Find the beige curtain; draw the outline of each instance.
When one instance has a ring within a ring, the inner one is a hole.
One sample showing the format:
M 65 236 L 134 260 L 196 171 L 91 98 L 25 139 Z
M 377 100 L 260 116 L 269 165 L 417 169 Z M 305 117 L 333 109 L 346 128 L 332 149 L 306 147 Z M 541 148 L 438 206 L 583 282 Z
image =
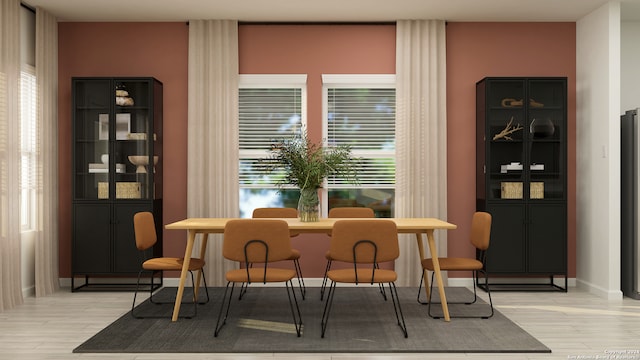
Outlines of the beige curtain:
M 40 8 L 36 8 L 36 64 L 37 98 L 36 127 L 38 143 L 37 185 L 38 195 L 35 250 L 35 293 L 37 297 L 51 294 L 59 288 L 58 271 L 58 149 L 57 92 L 58 84 L 57 71 L 58 61 L 57 48 L 58 44 L 57 33 L 58 26 L 56 18 Z
M 397 22 L 396 51 L 397 103 L 397 121 L 396 130 L 397 138 L 396 217 L 434 217 L 447 220 L 447 202 L 446 81 L 445 22 L 438 20 L 407 20 Z M 401 235 L 409 238 L 401 240 L 401 255 L 395 266 L 399 274 L 400 286 L 417 286 L 420 280 L 421 272 L 415 236 Z M 435 231 L 440 256 L 446 255 L 446 231 Z M 425 240 L 425 247 L 428 255 L 428 248 Z
M 198 20 L 189 22 L 189 48 L 188 91 L 189 95 L 188 112 L 188 194 L 187 211 L 189 217 L 237 217 L 239 213 L 238 156 L 238 28 L 237 21 L 227 20 Z M 206 272 L 208 285 L 216 286 L 225 285 L 224 272 L 237 265 L 222 259 L 222 235 L 209 235 Z
M 12 308 L 23 302 L 21 285 L 20 236 L 21 227 L 20 214 L 16 209 L 20 209 L 20 117 L 19 87 L 20 71 L 20 0 L 1 0 L 0 5 L 0 311 Z

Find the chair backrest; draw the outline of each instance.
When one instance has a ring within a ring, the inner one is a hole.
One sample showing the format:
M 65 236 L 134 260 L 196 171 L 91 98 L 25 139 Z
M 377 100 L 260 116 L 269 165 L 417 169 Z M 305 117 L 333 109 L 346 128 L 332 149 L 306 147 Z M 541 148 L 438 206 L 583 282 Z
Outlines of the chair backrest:
M 395 260 L 399 255 L 399 249 L 396 223 L 390 220 L 376 219 L 370 220 L 338 220 L 334 223 L 330 243 L 330 252 L 333 260 L 355 263 L 377 263 Z M 371 243 L 375 244 L 376 249 L 374 258 L 374 247 Z M 355 248 L 355 260 L 354 257 L 354 246 Z M 360 241 L 360 245 L 356 246 Z
M 150 212 L 138 212 L 133 216 L 134 228 L 135 240 L 137 249 L 143 251 L 148 249 L 152 247 L 157 241 L 157 236 L 153 214 Z
M 285 220 L 267 219 L 234 219 L 227 222 L 224 229 L 223 250 L 223 257 L 230 260 L 242 262 L 257 263 L 280 261 L 288 259 L 292 252 L 288 224 Z
M 478 249 L 484 251 L 488 249 L 490 241 L 492 218 L 491 214 L 484 212 L 475 212 L 472 218 L 471 230 L 470 239 L 472 244 Z
M 252 216 L 254 218 L 297 218 L 298 214 L 297 209 L 293 208 L 279 207 L 274 207 L 270 208 L 258 208 L 254 209 Z
M 297 209 L 293 208 L 279 207 L 271 207 L 267 208 L 255 208 L 252 214 L 252 218 L 298 218 L 298 213 Z M 290 231 L 290 236 L 294 237 L 299 235 L 299 233 L 294 231 Z
M 373 209 L 365 207 L 337 207 L 329 210 L 328 217 L 331 218 L 374 218 L 375 216 Z

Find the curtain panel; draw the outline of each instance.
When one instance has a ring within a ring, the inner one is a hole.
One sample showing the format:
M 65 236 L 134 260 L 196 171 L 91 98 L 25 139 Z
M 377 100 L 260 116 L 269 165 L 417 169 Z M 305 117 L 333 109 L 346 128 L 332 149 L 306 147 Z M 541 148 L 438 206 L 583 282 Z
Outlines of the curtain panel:
M 446 47 L 445 22 L 440 20 L 403 20 L 397 22 L 396 39 L 396 112 L 396 144 L 397 158 L 396 181 L 396 217 L 433 217 L 447 220 L 447 137 L 446 104 Z M 422 272 L 420 262 L 417 256 L 417 245 L 415 239 L 405 239 L 401 243 L 401 255 L 396 264 L 400 286 L 418 286 Z M 435 233 L 440 256 L 446 256 L 446 231 L 440 231 Z M 425 240 L 425 250 L 429 250 Z
M 195 20 L 189 22 L 188 99 L 188 152 L 187 207 L 188 217 L 237 217 L 239 212 L 238 155 L 239 146 L 238 141 L 238 23 L 234 20 Z M 221 234 L 213 234 L 209 237 L 220 237 L 219 241 L 207 241 L 206 275 L 210 286 L 221 286 L 226 283 L 224 276 L 226 271 L 238 265 L 223 259 Z
M 58 26 L 56 17 L 38 7 L 36 13 L 36 60 L 37 108 L 36 115 L 37 147 L 37 206 L 35 248 L 35 293 L 36 297 L 49 295 L 59 289 L 58 240 L 58 122 L 57 114 L 58 110 L 57 103 L 58 75 Z
M 23 302 L 21 280 L 20 233 L 21 229 L 20 212 L 15 210 L 20 208 L 20 105 L 19 101 L 20 85 L 20 0 L 2 0 L 0 4 L 0 177 L 0 311 L 10 309 Z

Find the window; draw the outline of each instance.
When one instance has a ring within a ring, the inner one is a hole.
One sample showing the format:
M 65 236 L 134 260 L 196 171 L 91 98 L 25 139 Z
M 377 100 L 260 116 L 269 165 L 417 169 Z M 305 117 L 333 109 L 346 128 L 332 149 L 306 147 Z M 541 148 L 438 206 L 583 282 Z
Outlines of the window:
M 20 129 L 21 135 L 20 139 L 21 163 L 20 183 L 21 189 L 21 231 L 27 231 L 35 229 L 36 204 L 37 170 L 37 144 L 36 121 L 36 84 L 35 69 L 31 66 L 27 65 L 23 65 L 20 84 L 21 88 L 21 124 Z
M 395 85 L 395 75 L 323 75 L 323 136 L 328 144 L 342 145 L 347 144 L 351 146 L 353 155 L 362 159 L 359 174 L 359 184 L 344 183 L 341 179 L 329 178 L 323 196 L 322 203 L 329 205 L 325 211 L 333 207 L 344 206 L 365 206 L 373 208 L 377 217 L 393 217 L 395 186 L 395 120 L 396 116 Z
M 259 207 L 297 207 L 299 193 L 297 189 L 279 191 L 276 183 L 281 174 L 267 172 L 259 160 L 267 157 L 271 144 L 275 141 L 292 135 L 306 124 L 306 75 L 240 75 L 239 95 L 239 156 L 240 217 L 251 217 L 253 209 Z

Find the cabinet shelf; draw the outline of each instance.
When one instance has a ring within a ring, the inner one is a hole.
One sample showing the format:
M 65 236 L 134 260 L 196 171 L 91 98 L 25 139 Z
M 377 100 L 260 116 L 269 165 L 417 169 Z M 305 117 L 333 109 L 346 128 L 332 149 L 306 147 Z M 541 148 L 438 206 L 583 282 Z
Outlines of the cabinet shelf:
M 135 105 L 131 106 L 126 106 L 116 105 L 116 109 L 119 110 L 117 113 L 126 113 L 130 111 L 137 110 L 149 110 L 149 107 L 147 106 L 139 106 Z
M 107 144 L 108 142 L 108 140 L 95 139 L 89 138 L 79 138 L 73 141 L 76 143 L 100 143 Z
M 73 109 L 76 111 L 100 111 L 105 113 L 109 113 L 110 111 L 111 110 L 107 107 L 100 105 L 98 106 L 78 106 Z
M 563 175 L 558 172 L 554 172 L 534 170 L 530 170 L 529 173 L 532 178 L 540 176 L 545 177 L 559 177 Z M 518 177 L 523 175 L 524 170 L 511 170 L 507 173 L 495 172 L 490 172 L 491 177 L 514 177 L 514 176 Z
M 497 139 L 495 140 L 489 140 L 493 143 L 498 144 L 520 144 L 524 141 L 520 139 L 507 140 L 501 139 Z

